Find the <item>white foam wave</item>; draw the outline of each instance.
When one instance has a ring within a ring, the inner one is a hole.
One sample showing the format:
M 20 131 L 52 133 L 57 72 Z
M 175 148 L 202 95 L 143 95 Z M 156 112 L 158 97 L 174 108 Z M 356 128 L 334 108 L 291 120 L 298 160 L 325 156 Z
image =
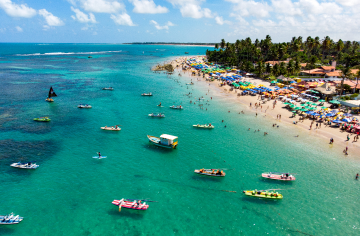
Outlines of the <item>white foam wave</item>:
M 115 53 L 122 52 L 122 50 L 118 50 L 120 51 L 108 51 L 90 52 L 54 52 L 46 53 L 40 54 L 42 53 L 25 54 L 16 54 L 16 56 L 44 56 L 61 55 L 73 55 L 77 54 L 82 55 L 87 54 L 85 55 L 92 54 L 98 54 L 111 53 Z

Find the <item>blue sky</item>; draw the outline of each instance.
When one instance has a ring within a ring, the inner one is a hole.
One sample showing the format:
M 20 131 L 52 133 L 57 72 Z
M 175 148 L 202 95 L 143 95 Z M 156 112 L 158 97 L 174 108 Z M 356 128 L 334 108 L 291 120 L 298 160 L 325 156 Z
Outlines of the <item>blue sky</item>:
M 360 6 L 360 0 L 216 0 L 0 0 L 0 42 L 95 43 L 155 42 L 219 42 L 222 38 L 230 42 L 248 37 L 263 39 L 268 33 L 272 38 L 274 42 L 290 41 L 293 36 L 313 37 L 318 36 L 322 38 L 328 35 L 336 41 L 340 38 L 344 40 L 359 40 Z

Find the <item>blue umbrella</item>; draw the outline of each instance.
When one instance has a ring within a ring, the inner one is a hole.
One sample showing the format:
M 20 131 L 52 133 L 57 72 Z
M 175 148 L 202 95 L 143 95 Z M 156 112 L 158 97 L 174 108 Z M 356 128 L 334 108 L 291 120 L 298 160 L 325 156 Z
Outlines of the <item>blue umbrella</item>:
M 343 121 L 337 120 L 332 120 L 333 123 L 343 123 Z
M 343 118 L 345 119 L 342 119 L 342 121 L 349 122 L 351 122 L 351 119 L 347 118 Z
M 352 116 L 352 114 L 348 113 L 346 113 L 342 115 L 346 116 Z
M 326 113 L 326 117 L 332 117 L 336 115 L 337 114 L 332 113 L 328 113 L 327 115 Z

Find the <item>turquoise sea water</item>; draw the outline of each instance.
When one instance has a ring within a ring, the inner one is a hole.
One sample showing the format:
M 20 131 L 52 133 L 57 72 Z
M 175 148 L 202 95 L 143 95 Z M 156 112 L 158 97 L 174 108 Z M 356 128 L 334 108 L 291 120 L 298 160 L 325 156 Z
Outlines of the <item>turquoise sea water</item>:
M 205 47 L 76 44 L 0 44 L 0 172 L 2 176 L 0 214 L 17 213 L 25 218 L 19 225 L 0 226 L 0 235 L 213 235 L 360 235 L 360 224 L 358 215 L 359 183 L 353 179 L 360 166 L 356 158 L 344 158 L 337 149 L 314 137 L 302 135 L 298 138 L 293 137 L 299 133 L 290 126 L 281 125 L 279 129 L 273 128 L 267 119 L 248 113 L 239 116 L 239 111 L 247 108 L 209 92 L 205 82 L 196 82 L 194 86 L 186 86 L 190 78 L 153 73 L 149 70 L 151 66 L 177 56 L 183 56 L 186 50 L 191 55 L 205 54 Z M 124 209 L 120 212 L 111 201 L 123 198 L 148 198 L 156 202 L 151 202 L 148 211 L 140 212 Z M 164 133 L 179 136 L 179 144 L 177 150 L 168 150 L 151 145 L 147 139 L 146 134 L 158 136 Z M 245 197 L 242 190 L 279 188 L 285 199 L 277 201 L 270 201 Z M 282 183 L 260 179 L 261 173 L 267 171 L 287 171 L 298 174 L 295 183 Z M 192 171 L 199 168 L 229 168 L 225 178 L 219 179 L 196 175 Z M 10 168 L 9 164 L 20 161 L 35 161 L 41 166 L 36 170 L 25 170 Z M 44 101 L 51 85 L 58 95 L 51 104 Z M 216 127 L 212 130 L 194 129 L 192 124 L 211 123 Z M 101 130 L 101 126 L 121 125 L 121 132 L 108 132 Z M 51 123 L 36 123 L 32 119 L 39 116 L 50 116 Z M 203 109 L 188 102 L 204 95 Z M 151 118 L 147 114 L 161 112 L 167 116 L 163 119 Z M 79 103 L 91 104 L 93 109 L 77 109 Z M 99 151 L 108 158 L 100 160 L 91 158 Z M 184 106 L 184 110 L 173 110 L 168 107 L 174 104 Z M 152 92 L 154 96 L 145 98 L 139 95 L 145 92 Z M 114 87 L 115 91 L 102 91 L 101 87 Z M 192 92 L 191 98 L 184 95 Z M 161 101 L 163 108 L 156 106 Z M 262 131 L 253 133 L 254 128 Z M 268 137 L 262 134 L 268 130 Z

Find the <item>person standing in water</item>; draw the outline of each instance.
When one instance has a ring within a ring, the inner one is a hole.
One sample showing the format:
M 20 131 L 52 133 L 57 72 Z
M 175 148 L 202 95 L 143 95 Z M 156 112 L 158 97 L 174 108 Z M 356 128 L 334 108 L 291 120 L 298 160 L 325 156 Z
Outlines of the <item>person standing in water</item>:
M 98 151 L 99 159 L 101 157 L 101 153 L 99 152 Z
M 357 181 L 359 177 L 359 173 L 357 173 L 355 178 Z

